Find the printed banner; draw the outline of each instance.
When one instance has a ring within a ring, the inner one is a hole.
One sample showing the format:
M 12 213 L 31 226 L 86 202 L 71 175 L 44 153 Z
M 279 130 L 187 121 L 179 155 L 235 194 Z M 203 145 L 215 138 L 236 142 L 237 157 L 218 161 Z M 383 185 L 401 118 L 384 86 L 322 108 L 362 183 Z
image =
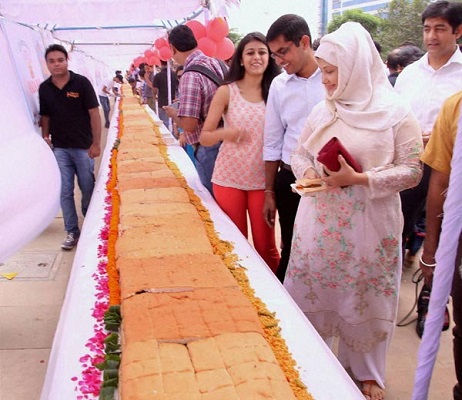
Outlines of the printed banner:
M 1 29 L 4 31 L 7 42 L 7 50 L 5 54 L 9 54 L 22 90 L 33 122 L 38 130 L 39 110 L 38 90 L 40 83 L 49 75 L 43 73 L 47 70 L 44 61 L 44 55 L 45 49 L 41 34 L 31 28 L 4 20 L 0 22 Z

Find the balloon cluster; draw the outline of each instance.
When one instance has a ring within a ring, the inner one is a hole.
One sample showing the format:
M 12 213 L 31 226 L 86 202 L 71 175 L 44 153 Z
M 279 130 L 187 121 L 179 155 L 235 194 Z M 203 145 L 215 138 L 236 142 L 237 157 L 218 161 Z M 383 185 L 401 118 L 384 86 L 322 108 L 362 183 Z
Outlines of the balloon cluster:
M 186 24 L 192 31 L 198 44 L 198 48 L 206 55 L 210 57 L 215 57 L 222 60 L 227 60 L 233 56 L 235 48 L 234 44 L 227 36 L 229 32 L 228 24 L 224 18 L 218 17 L 211 20 L 204 26 L 201 22 L 194 20 L 189 20 Z M 160 65 L 160 61 L 168 61 L 172 56 L 168 40 L 164 38 L 158 38 L 155 42 L 153 47 L 145 51 L 143 56 L 138 57 L 132 62 L 137 68 L 142 63 L 147 63 L 150 65 Z
M 162 61 L 168 61 L 172 56 L 168 41 L 164 38 L 158 38 L 155 42 L 153 47 L 145 51 L 143 56 L 137 57 L 133 62 L 136 68 L 142 63 L 146 63 L 153 66 L 160 66 Z
M 198 43 L 198 48 L 206 55 L 210 57 L 215 57 L 222 60 L 227 60 L 231 58 L 235 49 L 234 44 L 227 36 L 229 32 L 229 28 L 225 18 L 218 17 L 209 21 L 205 26 L 198 21 L 194 20 L 188 21 L 186 24 L 192 31 Z

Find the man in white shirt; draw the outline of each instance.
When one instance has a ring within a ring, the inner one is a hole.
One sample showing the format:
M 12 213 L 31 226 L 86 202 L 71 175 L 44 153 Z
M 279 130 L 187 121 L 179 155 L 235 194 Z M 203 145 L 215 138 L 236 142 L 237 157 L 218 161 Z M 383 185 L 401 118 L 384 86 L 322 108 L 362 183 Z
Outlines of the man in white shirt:
M 461 90 L 462 86 L 461 72 L 462 68 L 462 54 L 457 44 L 462 32 L 460 22 L 462 4 L 453 2 L 439 1 L 429 5 L 422 15 L 424 42 L 427 52 L 421 59 L 408 66 L 401 72 L 396 81 L 395 88 L 411 105 L 411 107 L 421 126 L 424 141 L 428 142 L 435 120 L 442 105 L 447 98 Z
M 294 183 L 295 178 L 290 166 L 291 156 L 297 145 L 298 139 L 305 122 L 313 107 L 325 97 L 325 91 L 321 81 L 321 74 L 316 62 L 311 44 L 311 36 L 309 28 L 305 20 L 300 16 L 290 14 L 282 16 L 273 23 L 267 32 L 267 40 L 272 56 L 285 71 L 273 80 L 270 88 L 266 111 L 265 124 L 263 157 L 265 161 L 265 172 L 266 176 L 264 214 L 265 220 L 270 226 L 274 226 L 277 208 L 281 230 L 281 260 L 277 272 L 277 276 L 282 283 L 290 256 L 290 251 L 295 217 L 300 199 L 299 195 L 292 192 L 290 184 Z
M 122 85 L 124 82 L 123 76 L 121 74 L 117 74 L 114 79 L 113 94 L 114 92 L 115 97 L 121 97 L 122 95 L 121 89 Z M 114 99 L 114 104 L 116 100 L 117 99 Z
M 450 96 L 462 90 L 462 55 L 456 41 L 462 36 L 462 4 L 448 1 L 437 1 L 429 5 L 422 14 L 423 32 L 423 38 L 427 53 L 419 60 L 408 66 L 401 72 L 396 81 L 395 88 L 409 103 L 421 127 L 424 143 L 428 142 L 432 130 L 438 114 L 445 100 Z M 404 219 L 403 238 L 403 244 L 412 232 L 415 225 L 424 208 L 427 195 L 430 175 L 430 168 L 425 164 L 423 178 L 419 185 L 414 188 L 401 192 L 402 207 Z M 426 307 L 419 305 L 417 328 L 418 335 L 422 337 L 426 311 Z M 435 263 L 432 255 L 427 256 L 424 251 L 421 260 L 428 264 Z M 429 294 L 430 290 L 430 282 L 426 282 L 423 289 Z
M 103 110 L 105 121 L 105 128 L 109 128 L 110 124 L 109 117 L 110 111 L 110 107 L 109 96 L 114 95 L 119 95 L 114 90 L 116 82 L 119 85 L 119 79 L 116 75 L 116 77 L 107 80 L 101 84 L 100 89 L 98 94 L 99 100 Z
M 114 81 L 113 79 L 107 79 L 100 85 L 100 89 L 98 93 L 98 95 L 99 101 L 102 107 L 105 120 L 105 127 L 108 128 L 110 123 L 109 118 L 110 108 L 109 97 L 112 93 Z

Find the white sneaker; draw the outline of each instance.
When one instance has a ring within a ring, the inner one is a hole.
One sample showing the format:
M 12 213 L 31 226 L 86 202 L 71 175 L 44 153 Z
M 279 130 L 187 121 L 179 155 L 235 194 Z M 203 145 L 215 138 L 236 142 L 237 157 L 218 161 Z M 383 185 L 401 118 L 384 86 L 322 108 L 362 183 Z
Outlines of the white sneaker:
M 61 249 L 67 250 L 71 250 L 76 246 L 78 241 L 78 237 L 75 237 L 75 234 L 71 232 L 69 232 L 64 240 L 61 245 Z

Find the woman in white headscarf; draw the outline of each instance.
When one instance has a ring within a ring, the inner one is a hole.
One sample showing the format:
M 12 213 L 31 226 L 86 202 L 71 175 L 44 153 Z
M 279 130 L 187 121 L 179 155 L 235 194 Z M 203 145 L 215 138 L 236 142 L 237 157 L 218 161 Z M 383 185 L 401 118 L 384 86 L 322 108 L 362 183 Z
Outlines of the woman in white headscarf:
M 392 90 L 379 55 L 368 32 L 358 23 L 348 22 L 334 32 L 323 37 L 316 54 L 326 90 L 326 100 L 315 107 L 307 120 L 299 140 L 299 145 L 291 164 L 297 178 L 322 178 L 328 190 L 313 193 L 301 199 L 295 223 L 290 261 L 284 285 L 322 337 L 330 344 L 335 336 L 339 338 L 338 358 L 345 368 L 350 368 L 354 378 L 360 382 L 365 399 L 384 399 L 386 353 L 391 340 L 396 317 L 401 267 L 401 242 L 402 220 L 399 192 L 416 185 L 422 177 L 419 156 L 423 148 L 419 125 L 408 108 Z M 328 170 L 316 160 L 319 151 L 332 137 L 337 137 L 361 166 L 363 173 L 355 172 L 342 157 L 338 157 L 341 167 L 338 172 Z

